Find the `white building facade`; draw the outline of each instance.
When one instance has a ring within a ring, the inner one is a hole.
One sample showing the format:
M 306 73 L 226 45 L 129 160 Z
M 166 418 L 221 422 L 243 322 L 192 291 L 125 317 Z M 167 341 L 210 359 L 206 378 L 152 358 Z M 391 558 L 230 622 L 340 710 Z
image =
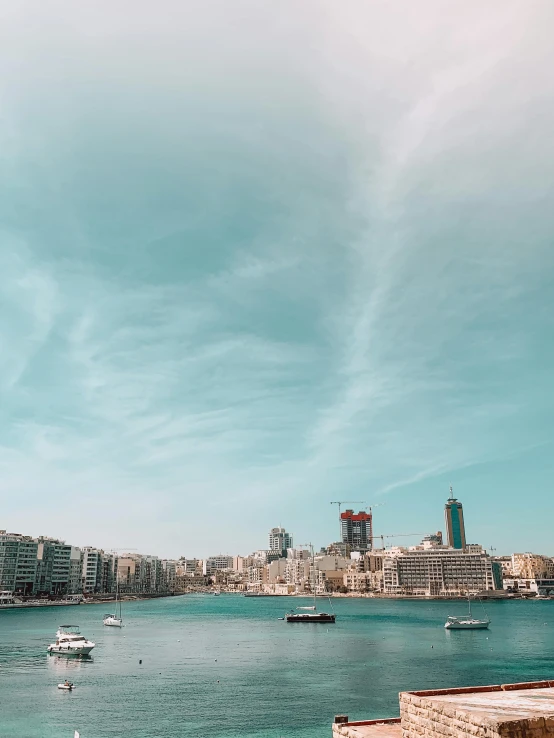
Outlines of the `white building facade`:
M 433 596 L 460 595 L 498 589 L 502 588 L 501 569 L 499 565 L 496 570 L 490 557 L 482 551 L 467 552 L 463 550 L 445 547 L 414 547 L 410 549 L 395 548 L 387 551 L 383 561 L 383 590 L 387 594 Z

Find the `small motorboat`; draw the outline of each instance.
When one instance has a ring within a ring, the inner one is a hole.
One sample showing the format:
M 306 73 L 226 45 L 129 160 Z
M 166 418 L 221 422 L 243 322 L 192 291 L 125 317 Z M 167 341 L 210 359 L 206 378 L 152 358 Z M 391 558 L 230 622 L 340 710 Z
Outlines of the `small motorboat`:
M 58 684 L 58 689 L 70 691 L 74 689 L 75 685 L 72 683 L 68 681 L 64 683 Z

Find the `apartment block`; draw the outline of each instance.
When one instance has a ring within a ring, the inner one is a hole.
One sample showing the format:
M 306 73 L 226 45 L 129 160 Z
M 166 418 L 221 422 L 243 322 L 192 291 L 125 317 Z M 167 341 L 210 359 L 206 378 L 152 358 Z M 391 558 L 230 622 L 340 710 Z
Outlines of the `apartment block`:
M 383 563 L 383 578 L 384 592 L 390 594 L 437 596 L 452 594 L 465 594 L 469 592 L 475 594 L 482 591 L 502 589 L 501 567 L 484 552 L 467 552 L 462 549 L 443 547 L 426 548 L 419 546 L 408 549 L 397 548 L 387 551 Z
M 37 541 L 28 536 L 10 533 L 3 530 L 0 533 L 0 589 L 21 595 L 30 595 L 34 594 L 37 570 L 37 553 L 38 545 Z
M 71 546 L 62 541 L 46 537 L 39 537 L 37 548 L 37 565 L 35 585 L 35 594 L 42 595 L 62 596 L 68 594 L 70 590 Z
M 69 582 L 68 593 L 73 594 L 77 594 L 82 592 L 82 570 L 83 556 L 80 548 L 72 546 L 70 551 L 69 574 Z
M 527 579 L 550 578 L 554 577 L 554 561 L 549 557 L 543 555 L 531 553 L 514 553 L 511 558 L 512 560 L 512 576 L 516 578 Z
M 212 575 L 215 571 L 220 570 L 232 569 L 233 565 L 233 557 L 227 555 L 219 554 L 219 555 L 208 557 L 204 563 L 204 574 L 208 576 Z

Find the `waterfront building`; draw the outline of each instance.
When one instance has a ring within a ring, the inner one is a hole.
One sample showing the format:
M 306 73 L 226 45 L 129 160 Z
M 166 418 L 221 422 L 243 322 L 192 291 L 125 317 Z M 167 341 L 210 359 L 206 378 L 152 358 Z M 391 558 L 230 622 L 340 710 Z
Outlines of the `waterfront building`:
M 33 595 L 36 580 L 38 543 L 33 538 L 19 534 L 8 533 L 4 530 L 0 530 L 0 590 L 22 595 Z
M 467 593 L 476 594 L 483 591 L 502 589 L 502 578 L 501 567 L 484 552 L 467 552 L 462 549 L 446 547 L 424 548 L 422 545 L 408 549 L 399 547 L 387 550 L 383 562 L 383 582 L 384 592 L 389 594 L 435 596 L 445 596 L 450 594 L 463 595 Z
M 352 551 L 360 551 L 364 552 L 372 548 L 373 533 L 372 530 L 372 514 L 361 511 L 355 514 L 354 511 L 349 509 L 340 514 L 341 525 L 342 543 L 348 545 Z
M 384 550 L 374 550 L 362 556 L 353 554 L 346 572 L 343 574 L 343 585 L 348 591 L 361 592 L 373 591 L 376 592 L 382 592 L 383 588 L 383 568 Z
M 361 572 L 354 568 L 352 568 L 343 573 L 343 587 L 350 592 L 364 593 L 373 589 L 372 585 L 371 576 L 368 572 L 361 571 Z
M 163 576 L 163 570 L 161 562 L 158 557 L 139 554 L 127 553 L 118 558 L 117 565 L 117 577 L 120 590 L 124 592 L 135 593 L 153 594 L 160 590 L 162 586 Z
M 316 585 L 316 594 L 323 594 L 327 592 L 335 592 L 341 590 L 344 586 L 344 570 L 333 570 L 321 571 L 316 568 L 314 580 L 309 581 L 315 581 Z
M 101 591 L 103 551 L 89 546 L 83 548 L 82 553 L 82 570 L 81 574 L 82 590 L 84 594 L 92 594 Z
M 143 591 L 146 593 L 155 593 L 163 589 L 163 570 L 161 561 L 158 557 L 149 555 L 141 555 L 142 562 L 142 571 Z
M 97 587 L 97 591 L 103 593 L 114 593 L 116 589 L 116 584 L 118 565 L 118 555 L 114 553 L 105 553 L 104 551 L 100 551 L 100 559 L 99 563 L 100 567 L 99 575 L 99 579 Z
M 272 528 L 269 534 L 269 553 L 276 553 L 281 557 L 286 557 L 288 549 L 293 547 L 293 538 L 291 534 L 287 533 L 285 529 L 281 527 Z
M 219 555 L 208 557 L 204 562 L 204 575 L 209 576 L 218 570 L 232 570 L 233 566 L 233 557 L 227 555 L 219 554 Z
M 35 594 L 45 596 L 62 596 L 68 594 L 70 590 L 70 572 L 71 546 L 62 541 L 46 537 L 39 537 L 37 548 L 37 564 L 35 584 Z
M 124 592 L 141 592 L 140 569 L 140 557 L 130 554 L 119 556 L 117 572 L 117 578 L 120 590 Z
M 161 560 L 161 564 L 163 572 L 164 588 L 172 592 L 175 591 L 176 585 L 176 574 L 177 562 L 173 560 Z
M 68 594 L 76 594 L 82 592 L 82 584 L 81 580 L 82 574 L 82 562 L 83 556 L 80 548 L 72 546 L 70 551 L 69 574 L 69 579 Z
M 466 545 L 465 529 L 462 503 L 456 500 L 453 496 L 452 491 L 452 487 L 450 487 L 450 496 L 445 505 L 445 520 L 447 535 L 447 543 L 449 547 L 457 549 L 464 549 Z

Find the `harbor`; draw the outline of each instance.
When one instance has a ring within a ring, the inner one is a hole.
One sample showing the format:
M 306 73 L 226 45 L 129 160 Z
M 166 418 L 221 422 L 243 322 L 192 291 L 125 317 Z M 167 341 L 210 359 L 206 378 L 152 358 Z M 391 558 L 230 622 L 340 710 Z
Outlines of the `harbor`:
M 486 604 L 491 623 L 489 630 L 464 632 L 444 630 L 446 616 L 467 613 L 467 601 L 333 598 L 336 623 L 292 626 L 281 620 L 293 603 L 310 606 L 309 598 L 250 598 L 224 592 L 219 598 L 209 593 L 123 602 L 123 628 L 104 627 L 103 617 L 114 608 L 101 603 L 78 607 L 0 612 L 0 689 L 3 697 L 1 738 L 24 735 L 28 738 L 71 738 L 76 729 L 82 738 L 113 738 L 115 725 L 125 725 L 125 738 L 144 738 L 156 735 L 171 738 L 330 738 L 335 715 L 347 715 L 350 723 L 398 716 L 398 692 L 405 691 L 544 680 L 554 673 L 554 604 L 549 601 L 495 601 Z M 89 656 L 80 658 L 46 653 L 61 623 L 78 623 L 82 634 L 95 645 Z M 32 694 L 35 711 L 24 717 L 19 705 L 23 693 Z M 66 680 L 75 685 L 73 690 L 58 689 Z

